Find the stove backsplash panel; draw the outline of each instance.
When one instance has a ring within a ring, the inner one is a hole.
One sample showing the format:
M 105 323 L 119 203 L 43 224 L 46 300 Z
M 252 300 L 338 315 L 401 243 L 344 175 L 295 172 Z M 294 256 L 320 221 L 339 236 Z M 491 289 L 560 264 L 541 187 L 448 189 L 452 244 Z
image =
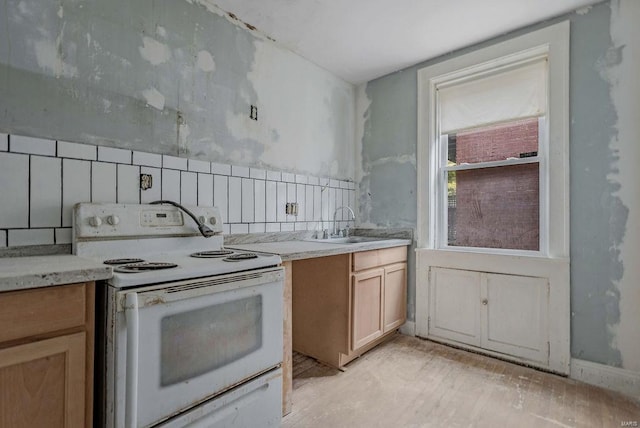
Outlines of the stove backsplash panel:
M 355 182 L 304 175 L 286 171 L 270 171 L 258 168 L 224 164 L 137 151 L 0 133 L 0 248 L 30 246 L 62 245 L 71 243 L 72 206 L 79 202 L 146 203 L 160 199 L 170 199 L 184 204 L 218 206 L 223 214 L 225 234 L 280 232 L 329 228 L 335 208 L 345 205 L 355 208 Z M 338 213 L 340 228 L 347 225 L 346 209 Z M 297 203 L 297 215 L 286 214 L 287 203 Z M 151 188 L 141 190 L 141 174 L 146 174 L 145 180 L 151 183 Z

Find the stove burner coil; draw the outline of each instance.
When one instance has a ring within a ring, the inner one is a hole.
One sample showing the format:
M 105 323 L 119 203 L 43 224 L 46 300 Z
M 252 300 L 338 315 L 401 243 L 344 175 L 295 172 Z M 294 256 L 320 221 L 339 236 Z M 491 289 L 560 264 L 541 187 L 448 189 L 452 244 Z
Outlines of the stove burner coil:
M 119 265 L 135 263 L 140 263 L 144 262 L 144 260 L 139 258 L 120 258 L 118 259 L 113 259 L 105 260 L 103 263 L 107 265 Z
M 258 255 L 254 253 L 240 253 L 229 256 L 223 259 L 223 261 L 232 262 L 241 261 L 243 260 L 254 259 L 258 257 Z
M 214 250 L 198 252 L 191 254 L 190 257 L 199 258 L 216 258 L 228 256 L 234 253 L 234 251 L 230 250 L 222 249 L 220 250 Z
M 141 263 L 134 263 L 117 266 L 114 270 L 115 272 L 126 273 L 134 273 L 148 271 L 167 269 L 174 268 L 178 266 L 178 265 L 174 263 L 154 262 L 145 262 Z

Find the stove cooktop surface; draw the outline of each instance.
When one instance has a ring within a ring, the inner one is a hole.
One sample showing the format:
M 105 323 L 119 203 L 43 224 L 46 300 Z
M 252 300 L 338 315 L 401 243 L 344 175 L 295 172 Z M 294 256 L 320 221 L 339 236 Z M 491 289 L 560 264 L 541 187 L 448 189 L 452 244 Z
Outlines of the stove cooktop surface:
M 155 254 L 145 257 L 146 261 L 115 265 L 113 277 L 108 281 L 110 285 L 119 288 L 138 286 L 210 276 L 220 275 L 281 265 L 281 258 L 277 255 L 253 253 L 238 251 L 231 251 L 231 253 L 226 253 L 222 256 L 214 257 L 194 257 L 192 252 Z M 216 252 L 220 250 L 209 250 Z

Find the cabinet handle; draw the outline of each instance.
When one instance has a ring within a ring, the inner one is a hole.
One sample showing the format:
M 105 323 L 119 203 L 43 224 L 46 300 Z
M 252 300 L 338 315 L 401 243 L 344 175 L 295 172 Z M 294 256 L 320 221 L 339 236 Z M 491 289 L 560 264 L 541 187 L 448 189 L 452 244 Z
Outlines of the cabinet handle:
M 481 301 L 483 305 L 487 305 L 488 303 L 488 299 L 484 298 L 486 299 L 482 299 L 482 301 Z

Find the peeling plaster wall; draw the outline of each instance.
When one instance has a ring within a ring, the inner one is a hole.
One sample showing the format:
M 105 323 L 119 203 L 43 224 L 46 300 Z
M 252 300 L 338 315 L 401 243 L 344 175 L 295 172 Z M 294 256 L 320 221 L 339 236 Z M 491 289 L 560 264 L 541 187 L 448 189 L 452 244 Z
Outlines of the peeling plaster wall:
M 355 87 L 294 54 L 221 12 L 205 0 L 159 2 L 152 0 L 63 0 L 43 3 L 37 0 L 7 0 L 0 7 L 0 132 L 132 149 L 199 159 L 345 179 L 354 179 L 353 131 Z M 248 118 L 251 104 L 258 106 L 258 122 Z
M 362 223 L 374 227 L 400 226 L 416 228 L 416 191 L 417 70 L 421 68 L 564 19 L 571 20 L 571 68 L 570 72 L 571 152 L 571 352 L 573 357 L 640 372 L 640 263 L 640 224 L 639 166 L 640 162 L 640 92 L 637 77 L 640 71 L 640 33 L 637 23 L 640 18 L 640 3 L 635 0 L 612 0 L 442 57 L 419 64 L 368 83 L 358 88 L 356 103 L 357 178 L 360 182 L 359 213 Z M 410 319 L 415 319 L 415 278 L 410 278 L 408 303 Z M 416 271 L 413 264 L 408 270 Z

